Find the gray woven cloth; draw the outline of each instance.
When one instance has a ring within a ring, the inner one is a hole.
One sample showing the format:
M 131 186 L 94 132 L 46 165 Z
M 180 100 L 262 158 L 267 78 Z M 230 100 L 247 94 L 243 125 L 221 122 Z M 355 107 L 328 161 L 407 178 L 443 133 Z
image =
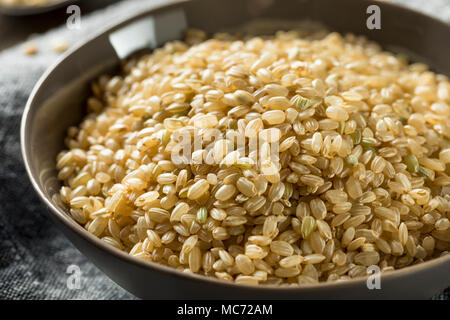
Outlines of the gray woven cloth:
M 38 46 L 39 52 L 36 56 L 30 57 L 24 56 L 20 45 L 0 52 L 0 272 L 0 299 L 131 299 L 135 298 L 110 280 L 81 254 L 61 233 L 49 219 L 44 206 L 38 199 L 29 182 L 24 169 L 20 153 L 19 132 L 21 114 L 29 94 L 37 80 L 44 71 L 58 56 L 50 50 L 51 40 L 59 37 L 68 39 L 70 43 L 81 41 L 94 31 L 103 27 L 106 21 L 115 21 L 165 0 L 130 0 L 115 4 L 98 12 L 82 17 L 82 31 L 69 30 L 64 26 L 34 38 L 34 42 Z M 395 0 L 395 2 L 402 2 L 438 16 L 443 20 L 450 21 L 450 0 Z M 67 283 L 69 275 L 66 269 L 71 265 L 79 266 L 81 273 L 81 290 L 68 289 Z M 448 290 L 433 299 L 449 299 Z

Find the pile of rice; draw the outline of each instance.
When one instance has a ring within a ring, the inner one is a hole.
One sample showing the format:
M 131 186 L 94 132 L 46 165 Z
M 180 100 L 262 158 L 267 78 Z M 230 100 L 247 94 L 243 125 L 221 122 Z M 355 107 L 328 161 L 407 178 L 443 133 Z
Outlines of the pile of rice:
M 368 266 L 378 266 L 382 272 L 400 268 L 447 254 L 450 247 L 450 84 L 447 77 L 433 73 L 423 64 L 409 64 L 404 57 L 383 51 L 378 45 L 360 37 L 330 33 L 320 39 L 302 36 L 297 31 L 277 32 L 275 36 L 242 38 L 221 33 L 208 40 L 202 31 L 190 30 L 185 42 L 171 42 L 151 54 L 124 62 L 122 76 L 104 76 L 92 85 L 93 95 L 87 102 L 89 113 L 79 127 L 70 127 L 66 141 L 67 149 L 57 156 L 57 168 L 64 185 L 59 194 L 70 209 L 71 216 L 87 230 L 107 243 L 135 257 L 169 266 L 181 271 L 247 284 L 302 284 L 349 279 L 366 275 Z M 175 162 L 171 156 L 180 146 L 177 134 L 204 140 L 183 162 Z M 238 148 L 231 137 L 240 137 L 249 148 Z M 251 139 L 258 141 L 257 149 L 252 151 L 249 145 Z M 273 145 L 278 147 L 276 157 L 261 157 L 271 154 Z M 211 130 L 220 134 L 211 140 Z

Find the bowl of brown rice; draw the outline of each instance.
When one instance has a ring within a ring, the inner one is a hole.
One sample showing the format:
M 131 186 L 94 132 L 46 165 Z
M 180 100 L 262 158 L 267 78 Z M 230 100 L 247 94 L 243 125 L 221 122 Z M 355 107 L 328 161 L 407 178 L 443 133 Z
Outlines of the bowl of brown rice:
M 427 298 L 450 285 L 450 100 L 449 63 L 450 43 L 437 40 L 450 37 L 450 25 L 397 5 L 374 1 L 343 1 L 338 8 L 333 1 L 197 1 L 178 1 L 159 6 L 118 23 L 66 53 L 38 82 L 27 104 L 22 121 L 22 152 L 33 186 L 49 208 L 52 217 L 76 247 L 118 284 L 142 298 Z M 382 30 L 368 29 L 366 7 L 375 3 L 382 12 Z

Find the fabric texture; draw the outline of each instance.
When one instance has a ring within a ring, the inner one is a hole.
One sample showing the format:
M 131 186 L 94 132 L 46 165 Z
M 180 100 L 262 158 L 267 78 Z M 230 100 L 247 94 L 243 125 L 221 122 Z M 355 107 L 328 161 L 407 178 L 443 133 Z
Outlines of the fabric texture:
M 20 120 L 24 106 L 33 87 L 46 68 L 54 62 L 58 55 L 51 50 L 51 41 L 56 38 L 67 39 L 70 44 L 83 40 L 93 32 L 104 27 L 105 21 L 113 22 L 166 0 L 129 0 L 117 3 L 104 9 L 82 17 L 80 31 L 70 30 L 64 26 L 35 37 L 32 41 L 37 45 L 39 52 L 34 56 L 24 56 L 21 44 L 0 52 L 0 232 L 0 299 L 135 299 L 135 297 L 114 283 L 82 255 L 64 236 L 50 220 L 45 207 L 38 198 L 28 180 L 20 153 Z M 437 16 L 446 21 L 450 21 L 450 0 L 393 0 L 396 2 L 415 7 Z M 71 265 L 79 266 L 81 273 L 81 290 L 69 289 L 67 284 L 70 279 L 66 269 Z M 450 292 L 448 288 L 444 293 L 437 295 L 433 299 L 449 299 Z

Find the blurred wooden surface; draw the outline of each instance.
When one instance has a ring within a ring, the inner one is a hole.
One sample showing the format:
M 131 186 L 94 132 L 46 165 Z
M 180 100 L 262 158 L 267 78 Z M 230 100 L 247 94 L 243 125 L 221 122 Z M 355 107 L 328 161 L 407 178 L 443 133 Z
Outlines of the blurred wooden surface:
M 66 12 L 66 7 L 64 7 L 53 11 L 38 15 L 19 17 L 6 16 L 0 14 L 0 51 L 23 41 L 27 40 L 30 35 L 35 34 L 43 33 L 57 26 L 64 24 L 69 16 Z M 89 13 L 103 8 L 121 0 L 82 0 L 77 3 L 81 9 L 81 15 Z

